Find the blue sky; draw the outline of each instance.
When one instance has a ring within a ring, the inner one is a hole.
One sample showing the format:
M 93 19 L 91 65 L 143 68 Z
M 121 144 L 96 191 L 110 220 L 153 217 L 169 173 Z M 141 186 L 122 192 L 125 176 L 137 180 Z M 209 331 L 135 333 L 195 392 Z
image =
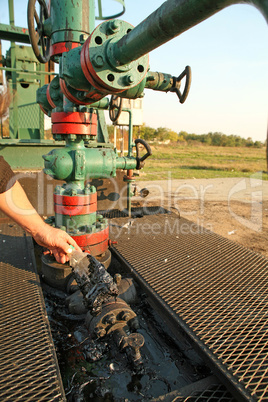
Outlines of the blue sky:
M 178 132 L 182 130 L 199 134 L 216 131 L 248 137 L 262 141 L 266 140 L 267 124 L 268 72 L 268 54 L 267 49 L 268 29 L 264 18 L 258 10 L 248 5 L 235 5 L 229 7 L 150 53 L 150 66 L 152 71 L 159 71 L 178 76 L 188 64 L 192 69 L 192 85 L 188 99 L 182 106 L 174 93 L 160 93 L 146 89 L 144 101 L 144 120 L 147 125 L 154 127 L 166 127 Z M 126 6 L 126 13 L 121 18 L 135 26 L 162 4 L 163 0 L 146 1 L 136 0 L 125 0 Z M 19 26 L 26 26 L 26 17 L 27 1 L 15 0 L 15 23 Z M 8 0 L 1 0 L 0 22 L 8 24 Z M 102 0 L 110 9 L 104 10 L 108 12 L 115 3 L 111 0 Z

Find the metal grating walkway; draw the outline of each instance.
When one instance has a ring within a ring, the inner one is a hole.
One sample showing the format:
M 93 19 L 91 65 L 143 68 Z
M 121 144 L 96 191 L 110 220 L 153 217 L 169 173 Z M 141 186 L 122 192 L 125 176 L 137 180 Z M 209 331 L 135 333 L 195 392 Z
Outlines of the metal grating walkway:
M 32 239 L 28 236 L 16 225 L 0 224 L 0 350 L 0 401 L 65 401 L 64 393 L 50 330 L 39 280 L 34 262 Z
M 260 255 L 256 254 L 245 248 L 172 213 L 164 215 L 147 216 L 128 222 L 128 218 L 119 218 L 111 221 L 111 238 L 119 243 L 113 246 L 113 253 L 124 263 L 153 298 L 158 307 L 162 310 L 174 328 L 182 327 L 195 343 L 214 371 L 238 400 L 263 401 L 268 400 L 268 288 L 267 284 L 268 260 Z

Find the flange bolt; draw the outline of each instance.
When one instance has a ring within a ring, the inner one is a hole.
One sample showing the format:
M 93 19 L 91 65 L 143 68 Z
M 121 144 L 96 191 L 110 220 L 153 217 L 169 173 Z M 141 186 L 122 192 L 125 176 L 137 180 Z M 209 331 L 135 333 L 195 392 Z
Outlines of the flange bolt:
M 109 30 L 112 32 L 117 32 L 119 30 L 120 26 L 120 21 L 118 20 L 111 20 L 109 23 Z
M 116 322 L 116 318 L 114 314 L 112 313 L 108 315 L 105 317 L 105 322 L 109 324 L 114 325 Z
M 95 67 L 102 67 L 104 65 L 104 61 L 102 56 L 100 55 L 95 55 L 92 60 L 92 64 L 93 63 Z
M 129 312 L 126 311 L 121 314 L 121 319 L 124 321 L 128 321 L 131 317 L 131 316 Z
M 129 75 L 125 77 L 125 81 L 126 85 L 130 85 L 130 84 L 134 83 L 134 78 L 132 74 Z
M 114 276 L 114 281 L 118 287 L 120 285 L 122 277 L 120 274 L 116 273 Z
M 98 338 L 104 337 L 106 334 L 106 332 L 104 328 L 96 328 L 94 331 L 95 336 Z

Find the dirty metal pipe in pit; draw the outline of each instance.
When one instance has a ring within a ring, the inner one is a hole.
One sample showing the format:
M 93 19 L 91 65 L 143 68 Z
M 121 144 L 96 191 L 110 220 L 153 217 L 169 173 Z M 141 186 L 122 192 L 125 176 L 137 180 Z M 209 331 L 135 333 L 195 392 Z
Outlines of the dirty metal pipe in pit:
M 126 64 L 135 60 L 165 43 L 218 12 L 231 5 L 243 3 L 252 5 L 258 8 L 268 23 L 268 0 L 246 0 L 242 1 L 236 0 L 168 0 L 161 5 L 158 9 L 151 14 L 131 31 L 116 43 L 113 50 L 116 60 L 121 64 Z

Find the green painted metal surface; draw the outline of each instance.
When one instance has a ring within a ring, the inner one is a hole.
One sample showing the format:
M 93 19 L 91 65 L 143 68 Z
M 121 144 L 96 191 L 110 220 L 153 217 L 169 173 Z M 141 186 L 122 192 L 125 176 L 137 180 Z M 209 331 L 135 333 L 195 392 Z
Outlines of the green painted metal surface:
M 36 60 L 31 47 L 22 45 L 18 46 L 13 43 L 6 56 L 6 65 L 12 68 L 12 72 L 6 71 L 6 78 L 10 85 L 11 97 L 11 101 L 9 111 L 9 137 L 15 139 L 40 139 L 44 138 L 44 116 L 35 100 L 36 96 L 36 92 L 40 85 L 44 85 L 44 76 L 37 76 L 35 72 L 37 70 L 44 70 L 44 66 L 36 63 Z M 19 73 L 25 70 L 27 70 L 27 75 Z
M 41 156 L 53 150 L 56 146 L 62 147 L 63 143 L 56 144 L 52 141 L 48 144 L 43 144 L 40 142 L 26 143 L 21 143 L 18 141 L 0 140 L 0 153 L 11 166 L 15 170 L 42 170 L 45 165 Z
M 55 223 L 56 227 L 62 228 L 68 232 L 73 232 L 77 229 L 83 227 L 83 231 L 87 233 L 93 232 L 92 231 L 92 229 L 96 223 L 97 216 L 95 212 L 92 213 L 83 215 L 69 216 L 56 213 L 55 214 Z
M 74 88 L 78 88 L 82 91 L 83 90 L 87 91 L 92 88 L 90 84 L 83 73 L 80 60 L 81 54 L 81 47 L 79 47 L 74 49 L 70 52 L 65 52 L 60 59 L 59 63 L 60 67 L 59 72 L 60 70 L 60 77 L 64 79 L 67 84 Z
M 85 180 L 88 179 L 113 177 L 116 176 L 116 169 L 135 169 L 137 163 L 135 157 L 118 157 L 115 151 L 110 148 L 86 148 L 83 140 L 77 140 L 75 141 L 67 140 L 65 148 L 56 149 L 45 155 L 43 157 L 45 161 L 45 173 L 56 179 L 68 182 L 69 184 L 73 182 L 77 185 L 77 184 L 83 189 Z
M 45 27 L 45 33 L 51 37 L 51 44 L 62 42 L 80 42 L 80 34 L 90 34 L 89 15 L 94 15 L 94 2 L 87 0 L 81 0 L 78 2 L 71 2 L 67 0 L 51 0 L 50 7 L 50 16 L 47 24 Z
M 1 39 L 10 41 L 26 43 L 29 44 L 30 42 L 28 33 L 28 29 L 21 27 L 4 24 L 0 23 L 0 37 Z
M 144 20 L 130 32 L 126 35 L 118 42 L 114 44 L 114 56 L 118 63 L 124 65 L 142 56 L 158 47 L 189 29 L 230 5 L 241 3 L 246 3 L 258 7 L 268 22 L 268 0 L 246 0 L 242 1 L 238 0 L 187 0 L 168 0 L 162 4 L 159 8 Z

